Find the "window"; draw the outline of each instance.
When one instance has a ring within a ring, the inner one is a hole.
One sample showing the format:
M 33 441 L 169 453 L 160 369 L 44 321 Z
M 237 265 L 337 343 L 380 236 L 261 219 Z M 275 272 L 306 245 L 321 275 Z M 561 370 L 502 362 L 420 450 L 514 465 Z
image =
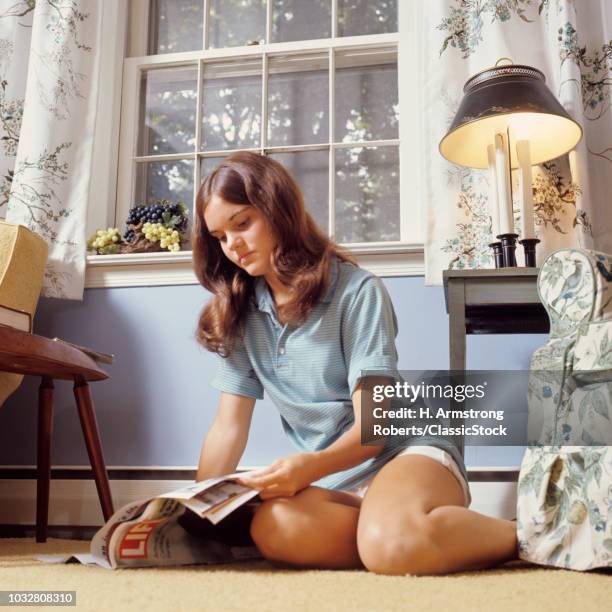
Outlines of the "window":
M 166 197 L 182 200 L 192 208 L 199 183 L 224 156 L 238 150 L 257 150 L 282 162 L 301 184 L 309 211 L 336 241 L 349 245 L 400 245 L 404 242 L 399 192 L 399 132 L 397 0 L 207 0 L 158 0 L 149 3 L 147 55 L 125 59 L 123 118 L 117 225 L 121 225 L 130 206 Z
M 201 181 L 223 157 L 238 150 L 254 150 L 279 160 L 301 185 L 309 212 L 335 240 L 350 247 L 355 254 L 383 264 L 382 274 L 420 273 L 420 262 L 410 261 L 405 269 L 406 253 L 422 253 L 419 222 L 399 164 L 408 165 L 404 147 L 400 146 L 400 98 L 407 85 L 398 83 L 398 0 L 131 0 L 130 11 L 129 55 L 124 61 L 115 225 L 122 230 L 130 207 L 164 197 L 185 202 L 191 210 Z M 183 260 L 187 253 L 162 254 L 169 261 Z

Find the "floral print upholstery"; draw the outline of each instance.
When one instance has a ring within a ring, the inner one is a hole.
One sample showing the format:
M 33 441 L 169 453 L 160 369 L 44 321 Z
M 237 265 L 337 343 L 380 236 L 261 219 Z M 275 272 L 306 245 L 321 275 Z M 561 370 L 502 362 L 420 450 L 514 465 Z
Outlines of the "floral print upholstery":
M 535 447 L 527 450 L 521 468 L 518 492 L 518 511 L 517 520 L 519 544 L 519 557 L 538 564 L 581 570 L 612 566 L 612 452 L 610 447 Z
M 543 265 L 538 278 L 539 295 L 549 315 L 551 326 L 549 343 L 535 351 L 532 358 L 528 396 L 529 405 L 528 438 L 529 444 L 522 461 L 518 486 L 517 523 L 520 557 L 531 562 L 580 570 L 612 566 L 612 445 L 612 347 L 612 257 L 599 253 L 574 249 L 565 249 L 552 254 Z

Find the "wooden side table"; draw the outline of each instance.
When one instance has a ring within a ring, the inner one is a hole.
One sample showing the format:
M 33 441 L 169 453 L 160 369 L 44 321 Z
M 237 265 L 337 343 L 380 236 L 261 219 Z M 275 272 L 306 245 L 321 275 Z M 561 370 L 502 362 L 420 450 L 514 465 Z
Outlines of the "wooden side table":
M 514 268 L 471 270 L 445 270 L 443 274 L 446 308 L 449 315 L 449 342 L 450 370 L 461 372 L 466 370 L 466 334 L 549 333 L 549 318 L 537 294 L 537 279 L 539 268 Z M 460 453 L 464 457 L 464 440 L 461 438 L 456 440 Z M 452 425 L 461 425 L 464 419 L 458 419 Z
M 546 312 L 538 297 L 536 284 L 539 268 L 512 268 L 473 270 L 445 270 L 443 274 L 446 308 L 449 315 L 449 346 L 451 370 L 465 370 L 466 362 L 466 334 L 517 333 L 549 333 L 549 320 Z
M 101 446 L 92 398 L 88 382 L 108 379 L 108 374 L 101 369 L 92 358 L 80 350 L 60 341 L 53 340 L 0 325 L 0 370 L 20 374 L 42 376 L 39 395 L 37 445 L 37 487 L 36 542 L 46 542 L 50 479 L 50 458 L 53 411 L 53 379 L 74 380 L 74 393 L 80 420 L 104 518 L 108 520 L 114 513 L 109 483 Z

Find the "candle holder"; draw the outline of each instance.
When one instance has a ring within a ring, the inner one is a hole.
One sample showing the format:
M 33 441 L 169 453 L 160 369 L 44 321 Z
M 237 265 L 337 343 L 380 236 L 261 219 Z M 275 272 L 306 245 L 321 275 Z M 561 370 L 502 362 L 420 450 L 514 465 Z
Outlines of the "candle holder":
M 525 263 L 525 267 L 536 267 L 536 245 L 541 241 L 536 238 L 532 238 L 528 239 L 523 239 L 518 242 L 524 247 Z
M 503 257 L 502 244 L 500 241 L 489 243 L 489 247 L 493 250 L 493 254 L 495 263 L 495 269 L 504 268 L 504 261 Z
M 512 233 L 508 233 L 497 236 L 501 241 L 504 267 L 517 267 L 515 252 L 516 248 L 516 241 L 518 237 L 518 234 Z

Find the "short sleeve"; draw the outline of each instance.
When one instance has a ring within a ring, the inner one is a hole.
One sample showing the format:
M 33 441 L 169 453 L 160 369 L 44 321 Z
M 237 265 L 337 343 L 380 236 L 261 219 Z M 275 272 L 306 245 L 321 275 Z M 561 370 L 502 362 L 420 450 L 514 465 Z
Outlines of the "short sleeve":
M 229 357 L 218 357 L 221 361 L 214 377 L 211 383 L 212 387 L 220 391 L 237 395 L 252 397 L 258 399 L 263 399 L 263 395 L 264 389 L 253 367 L 246 350 L 242 339 L 236 338 L 234 349 Z
M 391 300 L 383 283 L 378 277 L 373 276 L 366 279 L 359 288 L 343 320 L 342 334 L 344 355 L 348 374 L 348 382 L 351 396 L 360 380 L 363 376 L 361 371 L 368 370 L 380 371 L 397 380 L 397 353 L 395 341 L 398 331 L 397 320 Z

